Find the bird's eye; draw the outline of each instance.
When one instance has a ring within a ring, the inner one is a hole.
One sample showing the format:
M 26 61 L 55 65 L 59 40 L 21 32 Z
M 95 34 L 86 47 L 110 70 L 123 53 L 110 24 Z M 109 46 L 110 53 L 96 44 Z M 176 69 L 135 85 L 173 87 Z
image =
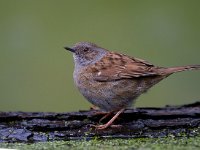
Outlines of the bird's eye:
M 86 48 L 85 47 L 83 51 L 86 52 L 90 49 L 87 47 Z

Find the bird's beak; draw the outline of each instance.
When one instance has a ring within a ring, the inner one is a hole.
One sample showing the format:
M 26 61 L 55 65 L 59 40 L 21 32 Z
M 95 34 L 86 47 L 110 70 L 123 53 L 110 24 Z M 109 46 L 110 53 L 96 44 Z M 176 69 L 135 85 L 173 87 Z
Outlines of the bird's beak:
M 65 49 L 74 53 L 75 53 L 75 50 L 71 48 L 68 47 L 64 47 Z

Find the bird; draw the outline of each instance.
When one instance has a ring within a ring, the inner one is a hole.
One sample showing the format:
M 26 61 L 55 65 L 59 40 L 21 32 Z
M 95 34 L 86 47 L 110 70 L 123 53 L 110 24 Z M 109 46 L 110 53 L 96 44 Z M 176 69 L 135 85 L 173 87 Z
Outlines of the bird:
M 140 95 L 146 92 L 153 86 L 170 75 L 174 73 L 190 70 L 200 70 L 200 65 L 190 65 L 174 67 L 162 67 L 156 66 L 145 60 L 133 57 L 123 54 L 111 51 L 110 51 L 95 44 L 90 42 L 77 42 L 74 46 L 70 47 L 63 47 L 67 50 L 73 53 L 74 64 L 74 68 L 73 77 L 75 85 L 83 96 L 91 103 L 95 106 L 108 113 L 105 117 L 109 114 L 116 112 L 114 116 L 106 123 L 102 125 L 95 126 L 97 130 L 102 130 L 107 128 L 111 126 L 121 113 L 123 113 L 126 108 L 131 106 Z

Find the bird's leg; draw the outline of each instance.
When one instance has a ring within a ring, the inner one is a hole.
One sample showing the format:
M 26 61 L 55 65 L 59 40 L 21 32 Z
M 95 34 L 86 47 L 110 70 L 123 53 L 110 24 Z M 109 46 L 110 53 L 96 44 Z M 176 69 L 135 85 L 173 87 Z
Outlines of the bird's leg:
M 103 120 L 109 116 L 114 112 L 112 111 L 113 112 L 109 112 L 104 115 L 99 121 L 100 124 L 102 121 Z
M 102 123 L 100 122 L 109 116 L 113 113 L 113 111 L 111 112 L 95 112 L 94 115 L 104 115 L 99 121 L 99 123 Z
M 116 113 L 112 118 L 112 119 L 105 124 L 104 125 L 100 125 L 96 126 L 96 129 L 99 130 L 105 129 L 111 125 L 115 120 L 124 110 L 125 109 L 122 109 Z M 107 116 L 106 115 L 106 117 L 107 117 Z

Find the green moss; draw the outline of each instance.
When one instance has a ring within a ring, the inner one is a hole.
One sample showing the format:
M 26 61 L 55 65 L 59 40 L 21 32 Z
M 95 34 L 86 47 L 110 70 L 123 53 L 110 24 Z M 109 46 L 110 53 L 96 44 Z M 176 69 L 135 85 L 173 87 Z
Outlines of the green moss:
M 192 137 L 186 138 L 188 137 L 175 138 L 171 137 L 165 138 L 147 138 L 127 139 L 123 139 L 103 140 L 99 140 L 96 138 L 92 140 L 88 141 L 84 140 L 78 141 L 60 141 L 40 143 L 31 144 L 15 143 L 0 143 L 0 147 L 3 148 L 16 148 L 21 150 L 26 149 L 33 150 L 31 149 L 37 150 L 44 149 L 42 150 L 65 149 L 87 149 L 114 149 L 118 150 L 123 149 L 146 149 L 161 150 L 159 149 L 172 150 L 174 149 L 179 150 L 191 150 L 200 149 L 200 136 L 196 137 Z

